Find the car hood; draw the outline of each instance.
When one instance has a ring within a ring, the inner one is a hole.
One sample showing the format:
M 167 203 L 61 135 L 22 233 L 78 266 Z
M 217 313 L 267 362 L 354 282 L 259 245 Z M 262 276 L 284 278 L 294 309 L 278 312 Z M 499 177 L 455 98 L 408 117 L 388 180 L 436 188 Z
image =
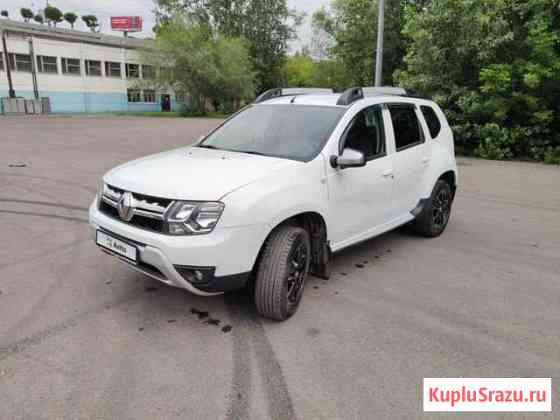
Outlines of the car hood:
M 238 189 L 259 179 L 278 169 L 302 164 L 301 162 L 284 159 L 233 152 L 192 147 L 187 147 L 146 157 L 126 163 L 108 172 L 104 177 L 105 182 L 117 188 L 149 196 L 180 200 L 211 201 L 219 200 L 232 191 Z

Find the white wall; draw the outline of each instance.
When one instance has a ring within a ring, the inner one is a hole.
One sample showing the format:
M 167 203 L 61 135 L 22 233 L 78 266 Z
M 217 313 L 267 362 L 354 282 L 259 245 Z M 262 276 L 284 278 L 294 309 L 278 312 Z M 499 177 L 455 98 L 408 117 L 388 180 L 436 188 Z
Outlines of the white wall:
M 33 38 L 33 43 L 35 55 L 58 56 L 58 74 L 48 74 L 37 72 L 38 83 L 40 91 L 113 93 L 114 92 L 125 93 L 128 86 L 132 84 L 134 79 L 129 81 L 125 79 L 125 63 L 139 63 L 138 53 L 131 49 L 71 42 L 40 38 Z M 121 78 L 88 76 L 85 75 L 85 59 L 102 61 L 102 74 L 105 72 L 104 61 L 121 62 Z M 15 91 L 33 91 L 32 77 L 31 73 L 12 71 L 12 78 Z M 27 40 L 9 33 L 7 40 L 7 48 L 9 53 L 29 54 L 29 44 Z M 61 73 L 61 57 L 81 59 L 81 76 Z M 9 90 L 5 71 L 0 71 L 0 91 Z M 4 57 L 5 67 L 8 61 Z

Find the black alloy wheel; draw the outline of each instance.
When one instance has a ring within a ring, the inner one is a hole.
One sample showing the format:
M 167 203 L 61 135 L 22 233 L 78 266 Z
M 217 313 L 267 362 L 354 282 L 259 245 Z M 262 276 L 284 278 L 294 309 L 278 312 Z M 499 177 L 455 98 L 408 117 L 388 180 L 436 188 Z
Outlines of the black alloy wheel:
M 257 311 L 265 317 L 280 321 L 286 320 L 296 312 L 302 299 L 306 280 L 309 272 L 311 252 L 310 240 L 308 232 L 302 228 L 288 225 L 284 225 L 276 228 L 270 235 L 265 244 L 257 266 L 254 294 Z
M 412 228 L 421 235 L 428 237 L 436 237 L 442 234 L 446 228 L 451 216 L 451 212 L 453 201 L 453 195 L 450 184 L 441 178 L 436 184 L 429 199 L 425 201 L 422 211 L 411 224 Z

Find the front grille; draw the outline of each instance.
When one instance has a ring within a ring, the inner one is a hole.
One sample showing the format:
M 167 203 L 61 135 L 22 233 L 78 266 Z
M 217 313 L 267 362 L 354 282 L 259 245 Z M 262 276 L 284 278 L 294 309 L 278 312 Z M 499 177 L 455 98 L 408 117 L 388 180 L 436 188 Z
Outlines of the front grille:
M 172 200 L 153 197 L 135 193 L 130 193 L 107 184 L 104 189 L 102 197 L 100 201 L 99 210 L 104 214 L 119 221 L 136 226 L 142 229 L 160 233 L 164 233 L 164 214 L 172 203 Z M 128 221 L 122 219 L 119 214 L 118 206 L 125 193 L 129 194 L 133 217 Z
M 145 217 L 139 216 L 134 216 L 129 223 L 144 229 L 160 233 L 162 233 L 164 229 L 164 225 L 163 221 L 160 221 Z
M 119 217 L 118 212 L 116 208 L 111 206 L 105 202 L 101 200 L 99 210 L 106 215 L 114 218 L 119 219 Z

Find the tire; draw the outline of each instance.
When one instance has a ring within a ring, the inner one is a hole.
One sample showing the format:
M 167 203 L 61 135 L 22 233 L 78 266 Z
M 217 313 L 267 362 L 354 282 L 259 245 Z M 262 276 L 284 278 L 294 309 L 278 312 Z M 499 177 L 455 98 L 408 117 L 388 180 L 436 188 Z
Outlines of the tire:
M 257 310 L 262 316 L 279 321 L 284 321 L 290 317 L 297 311 L 302 297 L 306 279 L 308 274 L 311 256 L 310 240 L 307 231 L 299 227 L 285 226 L 280 226 L 273 231 L 265 243 L 263 252 L 258 265 L 255 283 L 255 302 Z
M 439 179 L 436 184 L 429 199 L 427 201 L 421 213 L 417 216 L 416 220 L 412 223 L 412 228 L 421 235 L 427 237 L 438 237 L 443 233 L 450 219 L 453 196 L 451 186 L 444 180 Z

